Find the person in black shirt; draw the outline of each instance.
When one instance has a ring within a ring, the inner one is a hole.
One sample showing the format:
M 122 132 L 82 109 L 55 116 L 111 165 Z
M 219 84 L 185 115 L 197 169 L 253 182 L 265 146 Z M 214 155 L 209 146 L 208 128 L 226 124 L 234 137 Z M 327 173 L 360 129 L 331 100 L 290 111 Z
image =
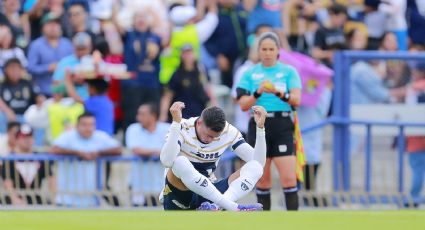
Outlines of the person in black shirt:
M 51 162 L 45 161 L 29 161 L 13 160 L 3 162 L 3 166 L 1 170 L 1 175 L 4 181 L 4 187 L 7 192 L 5 198 L 6 204 L 20 205 L 31 204 L 47 204 L 47 199 L 39 191 L 44 178 L 49 178 L 49 187 L 51 191 L 54 191 L 54 179 L 52 176 L 52 167 Z M 32 146 L 34 141 L 32 129 L 29 125 L 23 123 L 20 127 L 16 135 L 16 146 L 14 154 L 18 155 L 25 154 L 29 154 L 33 153 Z M 20 190 L 27 190 L 24 195 L 17 192 Z
M 312 56 L 317 59 L 323 62 L 325 65 L 330 66 L 332 65 L 333 53 L 334 50 L 340 50 L 346 48 L 346 43 L 345 36 L 343 30 L 343 26 L 347 19 L 347 9 L 343 5 L 335 4 L 328 8 L 330 16 L 330 25 L 327 27 L 323 27 L 319 28 L 315 35 L 314 46 L 312 52 Z
M 24 69 L 20 61 L 16 58 L 10 58 L 5 64 L 3 69 L 5 76 L 5 80 L 0 86 L 0 99 L 2 106 L 0 108 L 3 112 L 7 114 L 9 120 L 13 120 L 22 116 L 27 109 L 30 105 L 34 104 L 35 100 L 35 95 L 32 83 L 29 80 L 23 79 Z
M 207 103 L 211 101 L 212 104 L 216 104 L 210 88 L 208 80 L 202 67 L 198 65 L 193 48 L 190 44 L 187 44 L 182 47 L 181 60 L 180 66 L 174 73 L 168 84 L 165 88 L 161 101 L 161 108 L 160 121 L 169 121 L 168 110 L 172 102 L 178 101 L 185 102 L 186 108 L 183 112 L 183 118 L 188 118 L 197 116 L 206 108 Z

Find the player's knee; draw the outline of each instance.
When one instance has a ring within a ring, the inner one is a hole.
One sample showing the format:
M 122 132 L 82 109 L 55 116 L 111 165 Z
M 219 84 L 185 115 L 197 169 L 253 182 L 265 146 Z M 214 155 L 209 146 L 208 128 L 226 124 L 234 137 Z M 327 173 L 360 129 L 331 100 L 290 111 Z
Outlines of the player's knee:
M 282 176 L 281 180 L 282 182 L 283 187 L 292 187 L 297 185 L 296 175 L 294 174 L 290 175 L 286 175 Z
M 241 174 L 249 174 L 253 180 L 257 181 L 262 177 L 263 173 L 263 166 L 258 162 L 254 160 L 250 160 L 252 161 L 248 161 L 241 169 Z
M 189 160 L 185 157 L 183 156 L 178 156 L 174 161 L 172 168 L 173 173 L 179 178 L 181 178 L 186 175 L 190 175 L 192 172 L 193 167 Z

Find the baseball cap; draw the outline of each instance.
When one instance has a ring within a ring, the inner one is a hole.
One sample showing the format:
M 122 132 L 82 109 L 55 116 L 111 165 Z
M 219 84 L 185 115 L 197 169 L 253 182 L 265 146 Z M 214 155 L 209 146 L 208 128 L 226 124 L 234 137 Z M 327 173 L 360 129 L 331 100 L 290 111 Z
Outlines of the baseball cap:
M 173 23 L 177 25 L 182 25 L 186 24 L 189 20 L 196 16 L 196 9 L 192 6 L 177 6 L 173 8 L 170 13 L 170 18 Z
M 91 38 L 89 34 L 85 32 L 77 32 L 79 33 L 75 34 L 72 40 L 72 42 L 75 48 L 86 48 L 91 46 Z
M 50 12 L 46 14 L 42 17 L 41 22 L 41 24 L 44 25 L 49 22 L 53 22 L 51 21 L 58 22 L 59 24 L 60 20 L 60 17 L 56 14 L 52 12 Z
M 21 125 L 16 135 L 16 137 L 23 136 L 31 136 L 33 135 L 33 131 L 31 127 L 27 124 L 21 124 Z
M 52 94 L 59 94 L 63 96 L 67 96 L 67 92 L 65 84 L 61 83 L 63 84 L 53 85 L 51 88 Z

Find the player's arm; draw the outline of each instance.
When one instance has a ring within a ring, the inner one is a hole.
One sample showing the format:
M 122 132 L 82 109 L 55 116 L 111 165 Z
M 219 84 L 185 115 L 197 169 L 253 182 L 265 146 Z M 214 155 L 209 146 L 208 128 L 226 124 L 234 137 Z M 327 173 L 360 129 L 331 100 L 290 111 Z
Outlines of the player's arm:
M 168 137 L 161 151 L 160 156 L 160 160 L 164 167 L 171 168 L 177 155 L 180 151 L 181 143 L 179 139 L 180 129 L 181 131 L 181 125 L 180 123 L 182 119 L 182 109 L 186 106 L 181 102 L 175 102 L 170 108 L 170 112 L 173 118 L 173 121 L 170 127 Z
M 255 148 L 252 148 L 249 144 L 242 140 L 241 139 L 242 143 L 238 142 L 232 147 L 234 151 L 240 158 L 246 162 L 251 160 L 255 160 L 259 162 L 264 167 L 266 160 L 266 154 L 267 148 L 266 150 L 265 130 L 264 126 L 266 115 L 267 113 L 263 107 L 259 106 L 252 107 L 254 115 L 254 119 L 257 125 L 256 129 L 256 139 Z

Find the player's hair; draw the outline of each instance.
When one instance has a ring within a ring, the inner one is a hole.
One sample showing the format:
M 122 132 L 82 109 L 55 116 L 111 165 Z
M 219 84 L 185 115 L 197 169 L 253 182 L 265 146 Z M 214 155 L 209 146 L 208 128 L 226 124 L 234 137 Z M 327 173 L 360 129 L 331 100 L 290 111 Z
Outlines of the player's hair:
M 226 121 L 224 111 L 220 108 L 216 106 L 212 106 L 207 108 L 202 111 L 201 118 L 205 125 L 210 129 L 215 132 L 221 132 L 223 131 L 226 124 Z
M 258 48 L 259 48 L 262 42 L 266 39 L 270 39 L 275 42 L 276 45 L 279 49 L 281 46 L 280 40 L 277 34 L 273 32 L 265 32 L 261 34 L 258 39 Z
M 93 113 L 86 111 L 78 117 L 77 122 L 79 123 L 81 120 L 82 119 L 84 118 L 91 117 L 95 118 L 95 115 Z

